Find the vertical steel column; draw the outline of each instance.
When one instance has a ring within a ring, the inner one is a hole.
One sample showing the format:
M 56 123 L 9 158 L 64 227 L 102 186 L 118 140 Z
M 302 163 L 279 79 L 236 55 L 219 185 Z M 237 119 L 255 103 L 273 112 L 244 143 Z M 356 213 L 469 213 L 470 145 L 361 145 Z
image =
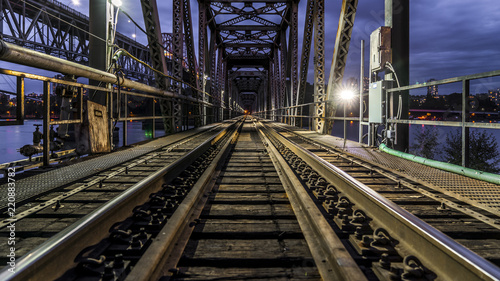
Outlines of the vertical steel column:
M 280 82 L 281 80 L 280 87 L 280 92 L 278 102 L 275 109 L 279 109 L 281 113 L 279 114 L 280 118 L 279 121 L 284 123 L 284 113 L 285 99 L 287 99 L 287 87 L 286 83 L 287 75 L 287 68 L 286 59 L 287 55 L 286 34 L 283 30 L 281 35 L 280 54 Z M 289 106 L 289 103 L 287 101 L 286 106 Z
M 290 105 L 293 106 L 297 105 L 298 97 L 298 0 L 292 1 L 291 22 L 289 38 L 290 42 L 289 53 L 290 64 L 289 67 L 291 67 L 291 78 L 290 82 L 291 90 L 291 94 Z M 291 115 L 296 116 L 297 109 L 296 107 L 289 110 Z M 291 125 L 295 126 L 296 117 L 290 118 Z
M 462 136 L 462 167 L 469 167 L 469 160 L 470 156 L 469 152 L 470 132 L 469 127 L 466 126 L 467 119 L 469 115 L 469 108 L 468 99 L 470 92 L 470 80 L 463 80 L 462 83 L 462 128 L 461 126 Z
M 280 52 L 276 46 L 274 49 L 274 72 L 271 78 L 274 84 L 274 89 L 270 96 L 271 102 L 268 106 L 267 110 L 269 110 L 271 115 L 268 117 L 276 121 L 278 121 L 277 117 L 276 119 L 274 109 L 282 107 L 284 95 L 283 87 L 284 83 L 283 76 L 280 72 L 280 67 L 283 62 L 280 58 Z M 283 119 L 280 117 L 280 122 Z
M 362 143 L 363 129 L 363 124 L 362 126 L 363 120 L 363 110 L 364 112 L 363 105 L 363 97 L 364 91 L 363 93 L 364 79 L 364 63 L 365 41 L 361 39 L 361 53 L 360 72 L 359 93 L 359 102 L 360 106 L 359 113 L 359 143 Z
M 210 93 L 212 97 L 212 102 L 213 106 L 211 112 L 212 117 L 211 118 L 212 122 L 218 122 L 218 114 L 220 107 L 220 99 L 218 99 L 217 86 L 217 53 L 216 36 L 216 31 L 211 29 L 209 58 L 211 59 L 210 66 L 210 86 L 211 90 Z
M 325 86 L 325 58 L 324 53 L 325 49 L 324 42 L 325 44 L 324 21 L 324 0 L 316 0 L 316 4 L 314 8 L 314 62 L 315 66 L 314 81 L 314 102 L 316 102 L 315 106 L 314 127 L 317 132 L 322 132 L 325 121 L 325 103 L 326 99 Z
M 173 22 L 172 26 L 173 32 L 173 36 L 172 49 L 173 57 L 172 61 L 173 77 L 182 80 L 183 76 L 183 68 L 182 64 L 183 58 L 183 26 L 182 28 L 183 20 L 183 6 L 181 2 L 183 0 L 173 0 Z M 182 130 L 182 102 L 177 99 L 172 99 L 173 114 L 174 124 L 174 131 Z M 173 91 L 177 93 L 182 94 L 182 87 L 181 83 L 172 80 L 172 87 Z
M 24 123 L 24 117 L 25 109 L 24 111 L 25 88 L 25 84 L 24 77 L 17 77 L 17 81 L 16 88 L 17 86 L 16 93 L 17 98 L 16 117 L 16 121 L 18 125 L 23 125 Z
M 198 67 L 199 83 L 202 87 L 202 97 L 203 101 L 208 102 L 208 96 L 205 95 L 206 77 L 206 69 L 205 71 L 206 59 L 207 43 L 207 11 L 206 6 L 204 0 L 199 0 L 199 34 L 198 38 L 199 46 L 199 50 L 198 54 L 199 58 Z M 202 104 L 198 107 L 200 107 L 200 115 L 202 115 L 201 121 L 202 125 L 207 125 L 207 109 L 206 105 Z
M 50 82 L 44 80 L 43 85 L 43 110 L 44 114 L 43 121 L 43 166 L 48 167 L 50 163 L 50 93 L 51 91 Z
M 188 61 L 189 73 L 189 77 L 190 85 L 194 87 L 197 91 L 200 88 L 198 83 L 197 74 L 196 60 L 194 46 L 193 26 L 190 5 L 190 0 L 183 0 L 183 13 L 184 31 L 184 40 L 186 47 L 186 52 Z M 192 103 L 192 112 L 194 116 L 194 127 L 200 127 L 202 122 L 201 119 L 201 113 L 200 104 L 196 103 Z M 198 92 L 191 88 L 192 92 L 192 96 L 198 99 L 204 98 Z M 186 103 L 186 107 L 188 107 L 190 103 Z M 186 123 L 189 125 L 189 122 Z
M 386 5 L 389 7 L 388 2 L 392 2 L 392 14 L 392 27 L 391 41 L 392 47 L 392 64 L 397 75 L 401 86 L 409 85 L 409 8 L 410 10 L 409 0 L 386 0 Z M 396 137 L 395 149 L 402 151 L 406 151 L 409 147 L 409 124 L 397 124 L 396 129 L 397 132 Z M 399 93 L 402 97 L 402 111 L 401 119 L 406 120 L 408 119 L 409 104 L 409 91 L 403 91 Z M 395 102 L 394 107 L 398 106 Z M 386 20 L 390 22 L 391 18 Z
M 218 48 L 217 61 L 217 72 L 216 85 L 218 96 L 220 103 L 220 112 L 219 117 L 218 117 L 220 121 L 223 121 L 224 111 L 224 107 L 225 107 L 229 106 L 225 103 L 225 98 L 224 98 L 226 94 L 223 89 L 222 84 L 223 83 L 222 79 L 223 73 L 222 48 Z
M 111 5 L 108 1 L 98 0 L 89 0 L 89 32 L 96 36 L 89 36 L 89 66 L 101 70 L 106 70 L 109 64 L 110 56 L 111 51 L 107 44 L 109 29 L 108 19 L 110 11 Z M 105 95 L 100 95 L 98 91 L 97 94 L 89 96 L 90 100 L 105 105 L 107 100 Z M 92 86 L 100 83 L 95 81 L 91 81 Z

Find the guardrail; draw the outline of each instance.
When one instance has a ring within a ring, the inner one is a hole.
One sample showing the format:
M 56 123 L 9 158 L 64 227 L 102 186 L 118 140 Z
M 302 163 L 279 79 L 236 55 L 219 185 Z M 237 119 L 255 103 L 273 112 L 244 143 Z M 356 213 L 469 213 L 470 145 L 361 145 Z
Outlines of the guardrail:
M 108 112 L 109 127 L 112 128 L 113 122 L 124 122 L 124 145 L 127 145 L 126 121 L 153 119 L 152 135 L 154 139 L 155 124 L 154 119 L 163 119 L 184 118 L 184 122 L 196 117 L 201 117 L 202 121 L 211 116 L 202 112 L 198 115 L 176 115 L 173 111 L 170 116 L 158 115 L 155 110 L 155 103 L 164 99 L 174 99 L 186 104 L 193 104 L 193 106 L 203 106 L 207 108 L 213 108 L 214 104 L 204 101 L 208 99 L 204 97 L 207 93 L 199 91 L 202 95 L 201 99 L 194 97 L 166 91 L 106 72 L 21 47 L 4 41 L 0 41 L 0 59 L 6 61 L 56 72 L 77 77 L 82 77 L 114 86 L 97 86 L 48 77 L 14 70 L 0 69 L 0 74 L 16 77 L 17 81 L 16 97 L 17 95 L 16 121 L 0 121 L 0 126 L 24 124 L 25 79 L 43 81 L 43 142 L 44 146 L 43 159 L 43 165 L 49 165 L 50 159 L 50 125 L 79 124 L 83 122 L 83 97 L 84 89 L 106 96 Z M 51 83 L 67 86 L 75 87 L 78 92 L 79 107 L 77 111 L 77 118 L 69 120 L 51 121 L 50 116 Z M 113 103 L 115 98 L 120 98 L 127 104 L 128 96 L 136 96 L 150 99 L 152 104 L 152 116 L 130 117 L 125 110 L 122 115 L 115 116 Z M 179 130 L 187 129 L 187 126 L 178 128 Z M 110 138 L 112 143 L 112 132 Z

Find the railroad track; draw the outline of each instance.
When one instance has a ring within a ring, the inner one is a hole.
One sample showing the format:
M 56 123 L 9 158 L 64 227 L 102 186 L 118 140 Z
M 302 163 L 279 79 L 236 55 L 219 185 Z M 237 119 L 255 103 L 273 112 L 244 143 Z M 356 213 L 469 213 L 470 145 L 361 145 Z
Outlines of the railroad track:
M 340 148 L 327 146 L 295 133 L 284 126 L 269 124 L 269 127 L 281 136 L 331 164 L 356 181 L 369 188 L 448 236 L 444 240 L 451 238 L 493 264 L 481 262 L 486 268 L 492 268 L 494 280 L 499 279 L 500 253 L 500 221 L 497 210 L 482 206 L 472 205 L 470 201 L 460 199 L 434 189 L 412 179 L 406 178 L 396 171 L 382 168 L 373 163 L 368 162 L 346 153 Z M 356 206 L 335 183 L 329 189 L 333 197 L 325 196 L 325 187 L 312 191 L 313 195 L 321 200 L 323 209 L 331 215 L 331 219 L 339 230 L 340 234 L 352 248 L 358 257 L 362 259 L 380 262 L 380 253 L 375 249 L 365 246 L 371 244 L 364 241 L 372 238 L 376 235 L 363 235 L 370 232 L 359 230 L 355 224 L 351 223 L 356 216 L 356 208 L 367 208 L 363 206 Z M 403 261 L 405 255 L 397 257 L 396 249 L 399 242 L 393 239 L 390 247 L 394 257 L 388 255 L 389 261 L 386 256 L 386 268 L 391 260 L 398 261 Z M 376 272 L 379 276 L 385 274 L 377 264 Z M 397 263 L 394 267 L 400 272 L 405 266 Z M 317 174 L 313 174 L 312 180 L 321 178 L 324 187 L 324 179 Z M 358 217 L 370 217 L 369 213 L 362 212 Z M 383 236 L 390 237 L 390 230 L 384 230 Z M 415 248 L 415 256 L 419 255 L 419 248 L 415 246 L 410 246 Z M 440 265 L 445 266 L 446 261 L 437 261 Z M 292 158 L 292 163 L 300 160 Z M 293 166 L 299 166 L 297 162 Z M 471 259 L 477 258 L 471 255 Z M 343 212 L 340 216 L 339 210 Z
M 15 205 L 4 206 L 1 210 L 0 233 L 3 237 L 8 237 L 12 229 L 8 227 L 11 222 L 15 221 L 15 247 L 17 256 L 21 257 L 47 240 L 117 196 L 138 182 L 144 179 L 157 170 L 174 162 L 201 144 L 205 139 L 215 136 L 229 124 L 212 128 L 181 139 L 163 147 L 159 147 L 150 152 L 105 170 L 98 171 L 94 174 L 62 186 L 54 186 L 51 190 L 15 203 Z M 0 247 L 0 265 L 5 266 L 9 260 L 9 247 Z M 22 183 L 18 182 L 17 187 L 22 188 Z M 15 215 L 11 216 L 11 211 L 15 211 Z
M 357 179 L 289 139 L 297 136 L 284 137 L 288 132 L 280 132 L 254 119 L 248 119 L 205 142 L 181 159 L 145 178 L 120 195 L 48 241 L 19 262 L 18 272 L 12 276 L 5 270 L 0 273 L 0 279 L 27 280 L 220 280 L 277 279 L 346 280 L 500 280 L 500 269 L 462 246 L 370 188 L 379 188 L 380 193 L 387 195 L 393 189 L 403 196 L 412 190 L 403 190 L 406 182 L 390 183 L 379 176 L 372 176 L 379 171 L 373 169 L 352 171 Z M 418 196 L 408 206 L 436 206 Z M 443 218 L 452 213 L 445 207 Z M 347 169 L 352 169 L 352 161 L 348 160 Z M 390 194 L 389 198 L 405 198 Z

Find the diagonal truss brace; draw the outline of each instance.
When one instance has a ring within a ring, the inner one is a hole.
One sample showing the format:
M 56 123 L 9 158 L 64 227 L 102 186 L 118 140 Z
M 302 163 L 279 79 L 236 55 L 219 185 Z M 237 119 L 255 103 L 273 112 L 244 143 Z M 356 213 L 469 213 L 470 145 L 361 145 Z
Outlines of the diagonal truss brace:
M 327 119 L 322 129 L 323 133 L 327 134 L 331 134 L 333 123 L 333 117 L 335 116 L 336 106 L 334 99 L 334 94 L 341 84 L 343 78 L 353 27 L 357 8 L 358 0 L 343 0 L 342 7 L 335 44 L 334 55 L 333 54 L 332 65 L 330 71 L 327 93 L 327 102 L 326 115 Z

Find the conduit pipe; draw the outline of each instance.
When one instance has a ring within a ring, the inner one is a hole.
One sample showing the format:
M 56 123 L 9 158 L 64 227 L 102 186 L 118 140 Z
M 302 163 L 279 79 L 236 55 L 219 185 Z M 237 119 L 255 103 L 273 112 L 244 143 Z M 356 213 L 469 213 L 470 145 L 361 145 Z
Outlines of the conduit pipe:
M 389 148 L 385 144 L 381 144 L 379 147 L 380 150 L 384 152 L 401 158 L 432 167 L 476 179 L 496 184 L 500 184 L 500 175 L 485 172 L 452 164 L 429 159 L 406 153 L 402 152 Z
M 117 76 L 111 73 L 96 69 L 49 55 L 22 47 L 0 40 L 0 60 L 24 65 L 61 73 L 78 77 L 83 77 L 106 83 L 118 84 Z M 125 78 L 120 80 L 120 86 L 131 88 L 165 98 L 176 98 L 212 106 L 212 104 L 195 98 L 166 91 Z

